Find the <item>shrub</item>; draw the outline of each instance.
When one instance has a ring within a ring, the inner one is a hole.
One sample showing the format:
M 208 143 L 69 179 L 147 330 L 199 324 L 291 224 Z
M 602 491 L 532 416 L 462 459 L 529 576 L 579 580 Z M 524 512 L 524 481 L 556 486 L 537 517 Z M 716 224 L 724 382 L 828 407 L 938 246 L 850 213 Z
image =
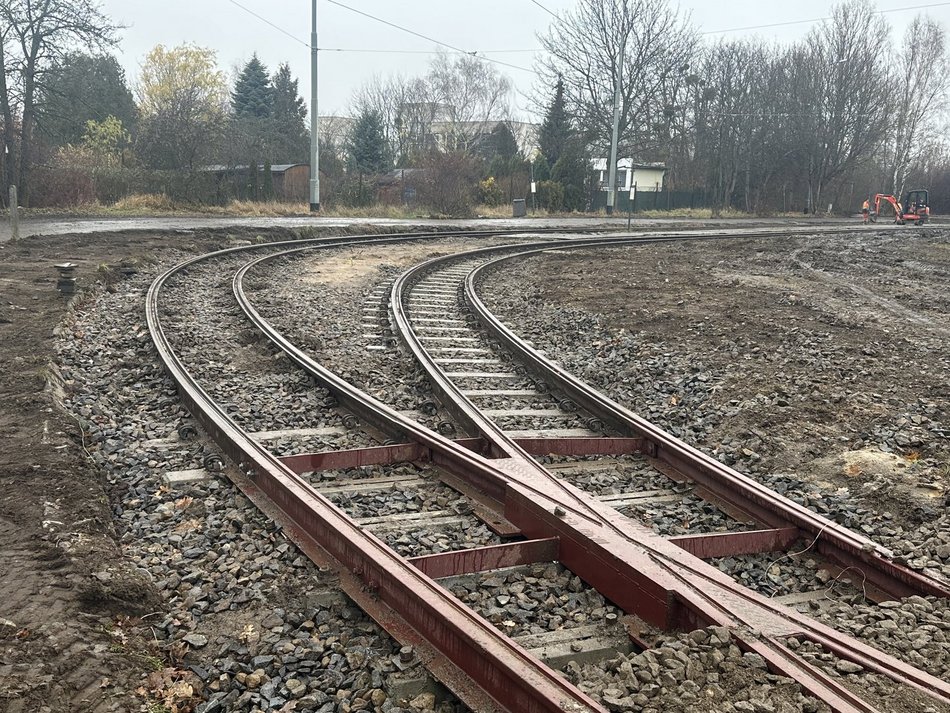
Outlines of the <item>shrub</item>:
M 540 207 L 548 212 L 560 212 L 564 207 L 564 188 L 559 182 L 548 180 L 539 182 L 537 186 L 538 190 L 537 197 Z
M 480 204 L 491 206 L 496 206 L 501 205 L 504 201 L 504 195 L 494 176 L 490 176 L 479 183 L 478 191 L 479 195 L 478 200 Z
M 477 196 L 478 166 L 475 159 L 461 152 L 444 154 L 434 153 L 423 159 L 421 167 L 425 170 L 416 182 L 417 200 L 437 214 L 462 217 L 471 217 Z

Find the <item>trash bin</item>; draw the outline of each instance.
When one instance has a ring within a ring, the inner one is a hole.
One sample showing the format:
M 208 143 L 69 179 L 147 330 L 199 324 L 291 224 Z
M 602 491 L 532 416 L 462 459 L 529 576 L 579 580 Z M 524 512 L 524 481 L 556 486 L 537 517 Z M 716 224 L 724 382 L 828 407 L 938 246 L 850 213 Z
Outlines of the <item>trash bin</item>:
M 526 199 L 514 199 L 512 204 L 513 210 L 513 217 L 526 217 Z

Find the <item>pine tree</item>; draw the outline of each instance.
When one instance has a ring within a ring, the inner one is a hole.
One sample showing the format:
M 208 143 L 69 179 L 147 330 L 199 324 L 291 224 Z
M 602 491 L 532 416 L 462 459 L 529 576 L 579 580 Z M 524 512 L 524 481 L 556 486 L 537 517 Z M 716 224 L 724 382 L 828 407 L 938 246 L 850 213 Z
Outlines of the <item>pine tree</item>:
M 392 162 L 389 152 L 389 147 L 386 137 L 382 117 L 378 112 L 370 111 L 364 111 L 356 120 L 347 142 L 347 150 L 351 164 L 355 170 L 361 174 L 373 174 L 387 172 L 392 166 Z
M 519 149 L 517 141 L 507 122 L 499 122 L 484 140 L 481 149 L 484 160 L 494 163 L 499 160 L 503 164 L 508 165 L 514 157 L 519 156 Z
M 262 192 L 261 196 L 264 201 L 269 201 L 274 200 L 275 196 L 273 177 L 272 166 L 269 161 L 264 163 Z
M 563 80 L 559 79 L 555 89 L 555 95 L 539 129 L 539 149 L 549 165 L 553 167 L 565 152 L 569 144 L 574 138 L 575 133 L 566 109 Z
M 289 65 L 281 64 L 272 78 L 271 132 L 273 137 L 273 158 L 280 162 L 294 163 L 306 161 L 309 154 L 310 135 L 306 125 L 307 109 L 303 99 L 299 96 L 298 81 L 292 77 Z
M 563 186 L 564 196 L 564 206 L 567 210 L 578 211 L 585 211 L 587 202 L 586 189 L 590 163 L 578 141 L 571 141 L 565 147 L 561 156 L 551 169 L 551 180 Z
M 271 115 L 274 98 L 274 91 L 265 67 L 255 53 L 244 67 L 236 82 L 231 97 L 232 107 L 237 118 L 253 118 L 262 119 Z

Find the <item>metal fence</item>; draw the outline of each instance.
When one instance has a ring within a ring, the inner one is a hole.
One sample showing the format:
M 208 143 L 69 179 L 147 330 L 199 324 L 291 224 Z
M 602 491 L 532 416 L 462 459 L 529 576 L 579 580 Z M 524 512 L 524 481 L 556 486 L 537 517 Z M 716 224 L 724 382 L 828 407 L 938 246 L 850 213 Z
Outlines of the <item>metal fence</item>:
M 711 206 L 710 199 L 704 190 L 663 190 L 661 191 L 635 191 L 632 201 L 629 193 L 618 191 L 616 198 L 615 209 L 619 212 L 628 212 L 676 210 L 694 208 L 707 208 Z M 597 210 L 603 209 L 606 205 L 607 199 L 607 191 L 597 191 L 593 199 L 592 209 Z

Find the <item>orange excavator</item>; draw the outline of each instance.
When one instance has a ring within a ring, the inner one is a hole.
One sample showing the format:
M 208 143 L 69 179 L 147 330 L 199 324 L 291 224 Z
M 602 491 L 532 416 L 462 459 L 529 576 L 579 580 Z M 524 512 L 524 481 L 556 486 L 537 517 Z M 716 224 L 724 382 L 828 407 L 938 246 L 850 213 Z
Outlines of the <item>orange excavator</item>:
M 907 192 L 903 203 L 899 202 L 895 196 L 888 194 L 876 194 L 873 203 L 873 208 L 869 216 L 871 222 L 876 222 L 881 216 L 880 211 L 882 202 L 890 203 L 894 210 L 894 222 L 901 225 L 911 222 L 917 225 L 923 225 L 930 217 L 929 200 L 929 194 L 927 190 L 917 189 Z

